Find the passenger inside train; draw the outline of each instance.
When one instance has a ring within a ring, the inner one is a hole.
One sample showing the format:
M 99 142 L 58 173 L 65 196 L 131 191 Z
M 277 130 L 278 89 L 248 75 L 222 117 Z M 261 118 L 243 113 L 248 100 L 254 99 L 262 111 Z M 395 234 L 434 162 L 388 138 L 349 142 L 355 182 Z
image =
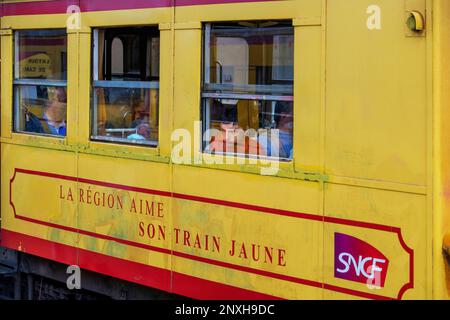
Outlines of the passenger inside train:
M 65 29 L 56 29 L 52 30 L 25 30 L 16 32 L 15 43 L 14 88 L 14 132 L 21 132 L 65 137 L 67 132 L 66 124 L 67 104 L 67 35 Z
M 286 160 L 293 160 L 293 79 L 294 35 L 292 23 L 284 21 L 243 21 L 228 23 L 207 23 L 204 28 L 204 60 L 202 102 L 202 110 L 204 137 L 210 130 L 218 130 L 222 132 L 204 140 L 204 152 L 236 154 L 243 156 L 263 156 L 274 157 Z
M 54 98 L 46 99 L 43 108 L 42 116 L 40 117 L 27 110 L 25 112 L 25 132 L 48 134 L 58 136 L 66 136 L 67 131 L 66 124 L 66 118 L 67 102 L 65 88 L 54 88 L 56 93 Z
M 159 46 L 159 30 L 154 27 L 130 27 L 128 28 L 109 28 L 95 29 L 93 34 L 94 38 L 93 61 L 93 94 L 91 140 L 131 144 L 144 144 L 150 146 L 157 146 L 158 136 Z

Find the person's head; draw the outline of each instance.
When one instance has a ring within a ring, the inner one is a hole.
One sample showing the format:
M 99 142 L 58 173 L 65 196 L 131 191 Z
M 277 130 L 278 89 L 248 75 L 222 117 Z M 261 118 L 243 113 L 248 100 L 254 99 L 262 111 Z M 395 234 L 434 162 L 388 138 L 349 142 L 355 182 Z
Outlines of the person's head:
M 66 89 L 62 87 L 57 87 L 56 89 L 55 100 L 62 103 L 67 103 L 67 98 Z
M 61 121 L 65 120 L 67 104 L 66 105 L 67 99 L 65 88 L 56 88 L 54 92 L 53 97 L 49 97 L 45 104 L 45 112 L 49 118 L 49 120 L 56 121 Z
M 137 134 L 138 134 L 146 138 L 146 139 L 150 139 L 151 135 L 151 129 L 148 123 L 140 123 L 136 128 L 136 130 Z
M 282 128 L 288 124 L 293 122 L 293 113 L 292 102 L 290 102 L 280 101 L 276 103 L 275 111 L 275 115 L 274 119 L 276 123 L 278 128 Z
M 138 119 L 145 120 L 149 118 L 151 99 L 152 90 L 148 89 L 145 89 L 144 94 L 144 99 L 138 101 L 133 110 L 135 119 Z

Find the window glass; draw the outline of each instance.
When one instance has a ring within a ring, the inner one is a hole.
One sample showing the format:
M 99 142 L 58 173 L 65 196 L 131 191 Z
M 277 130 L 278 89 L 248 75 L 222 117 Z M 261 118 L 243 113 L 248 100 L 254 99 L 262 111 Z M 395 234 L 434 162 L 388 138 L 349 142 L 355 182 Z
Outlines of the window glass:
M 65 30 L 33 30 L 31 31 L 18 31 L 15 33 L 16 47 L 16 56 L 15 79 L 42 79 L 67 80 L 67 38 Z
M 15 44 L 14 86 L 14 131 L 18 132 L 57 136 L 66 136 L 66 121 L 67 97 L 66 93 L 67 81 L 67 41 L 66 30 L 49 30 L 16 31 L 14 34 Z
M 94 139 L 97 139 L 127 143 L 148 144 L 158 141 L 158 133 L 157 118 L 158 120 L 157 108 L 150 107 L 157 105 L 158 96 L 157 90 L 137 88 L 115 88 L 99 87 L 94 89 L 94 100 L 97 106 L 93 116 L 93 121 L 96 125 L 96 131 L 94 131 Z
M 150 27 L 134 28 L 118 28 L 98 29 L 94 31 L 94 51 L 93 68 L 94 72 L 93 87 L 93 103 L 91 121 L 91 139 L 96 140 L 123 143 L 157 146 L 158 138 L 158 119 L 159 83 L 159 29 Z
M 213 23 L 204 25 L 204 66 L 202 95 L 203 147 L 205 152 L 238 154 L 248 156 L 257 156 L 276 157 L 288 160 L 293 156 L 293 88 L 294 32 L 291 22 L 279 21 L 254 21 L 250 22 L 226 23 Z

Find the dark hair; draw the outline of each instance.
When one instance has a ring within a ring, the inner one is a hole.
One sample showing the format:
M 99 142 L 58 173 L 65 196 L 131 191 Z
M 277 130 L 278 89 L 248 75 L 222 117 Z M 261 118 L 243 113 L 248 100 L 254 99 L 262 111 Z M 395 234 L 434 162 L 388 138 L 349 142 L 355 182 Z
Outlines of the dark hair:
M 64 88 L 57 88 L 56 91 L 57 92 L 56 96 L 56 100 L 59 102 L 63 103 L 67 103 L 67 96 L 66 89 Z
M 275 110 L 275 115 L 274 120 L 276 121 L 277 125 L 281 119 L 282 115 L 285 114 L 292 115 L 293 110 L 292 109 L 292 102 L 280 101 L 276 103 Z

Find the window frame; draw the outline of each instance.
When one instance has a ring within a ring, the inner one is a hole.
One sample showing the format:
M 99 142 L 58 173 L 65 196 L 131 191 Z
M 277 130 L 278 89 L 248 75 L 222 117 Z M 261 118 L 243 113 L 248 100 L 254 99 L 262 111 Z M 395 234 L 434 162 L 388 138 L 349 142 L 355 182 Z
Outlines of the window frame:
M 210 53 L 211 25 L 221 23 L 230 23 L 250 21 L 252 20 L 241 20 L 237 21 L 202 21 L 202 27 L 201 68 L 200 105 L 200 114 L 202 122 L 201 135 L 200 153 L 207 154 L 212 154 L 204 146 L 203 138 L 208 126 L 211 122 L 210 113 L 210 108 L 207 107 L 208 99 L 221 99 L 259 101 L 292 102 L 292 111 L 293 123 L 295 123 L 294 114 L 294 88 L 295 76 L 293 76 L 292 85 L 275 84 L 269 85 L 249 85 L 214 83 L 206 82 L 206 79 L 210 79 L 210 69 L 209 65 L 210 59 Z M 240 158 L 273 160 L 288 164 L 293 164 L 295 157 L 295 133 L 293 128 L 292 135 L 292 157 L 288 158 L 283 158 L 242 153 L 230 152 L 215 152 L 215 154 L 227 157 L 240 157 Z M 292 27 L 292 34 L 295 43 L 295 25 L 291 19 L 280 19 L 280 21 L 290 22 Z M 295 49 L 294 52 L 294 59 L 292 67 L 293 72 L 295 73 Z M 227 86 L 235 89 L 235 92 L 224 90 Z M 252 91 L 259 92 L 255 95 L 247 92 Z M 268 21 L 271 19 L 261 19 L 260 21 Z M 270 92 L 271 94 L 264 94 L 264 92 Z M 226 91 L 224 92 L 214 92 L 212 91 Z M 291 95 L 282 95 L 286 93 Z
M 159 113 L 160 103 L 160 95 L 158 94 L 157 114 L 158 126 L 158 141 L 146 141 L 135 140 L 131 141 L 124 138 L 110 137 L 93 134 L 93 124 L 97 123 L 96 118 L 95 106 L 97 105 L 97 95 L 93 92 L 97 89 L 119 88 L 128 89 L 157 89 L 160 93 L 160 75 L 158 81 L 126 80 L 99 80 L 99 39 L 99 30 L 116 29 L 127 29 L 145 27 L 155 28 L 159 32 L 155 32 L 150 35 L 156 35 L 159 37 L 153 37 L 161 39 L 161 32 L 158 28 L 158 25 L 140 26 L 128 25 L 124 27 L 116 27 L 112 26 L 104 27 L 99 26 L 92 28 L 91 55 L 92 56 L 90 88 L 91 96 L 90 100 L 89 135 L 89 141 L 93 143 L 107 143 L 131 147 L 146 147 L 152 150 L 158 150 L 160 143 Z M 158 68 L 160 73 L 161 65 L 161 47 L 159 47 L 159 61 Z M 138 29 L 137 34 L 140 36 L 146 33 Z M 104 48 L 107 57 L 111 55 Z M 113 76 L 110 70 L 108 75 Z M 118 36 L 112 37 L 112 41 Z M 124 75 L 125 73 L 125 65 L 124 67 Z
M 66 59 L 66 80 L 54 80 L 26 78 L 18 78 L 20 65 L 19 60 L 20 46 L 19 44 L 20 40 L 19 33 L 23 32 L 64 30 L 66 39 L 66 54 L 69 55 L 69 38 L 65 28 L 40 28 L 38 29 L 19 29 L 13 30 L 12 37 L 13 47 L 12 90 L 12 134 L 27 135 L 38 137 L 43 137 L 65 141 L 66 141 L 69 130 L 68 116 L 66 115 L 65 123 L 66 127 L 66 136 L 43 133 L 32 132 L 18 129 L 17 121 L 19 121 L 19 114 L 20 110 L 18 107 L 19 104 L 17 90 L 18 86 L 45 86 L 50 87 L 65 88 L 67 95 L 68 93 L 68 70 L 69 66 L 67 57 Z M 68 109 L 68 104 L 66 100 L 66 113 Z

